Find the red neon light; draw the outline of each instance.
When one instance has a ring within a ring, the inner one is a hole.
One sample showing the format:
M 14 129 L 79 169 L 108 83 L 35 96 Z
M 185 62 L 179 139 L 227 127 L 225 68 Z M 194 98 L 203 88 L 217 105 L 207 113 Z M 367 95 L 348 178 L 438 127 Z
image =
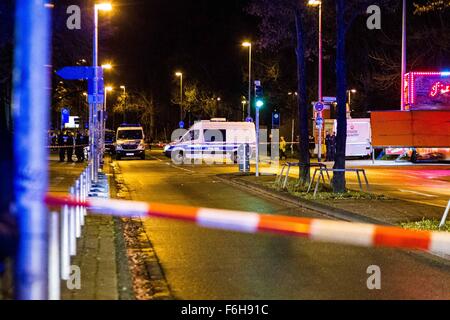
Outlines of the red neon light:
M 436 82 L 432 87 L 430 94 L 431 97 L 435 97 L 438 95 L 442 95 L 450 92 L 450 85 L 444 84 L 440 82 Z

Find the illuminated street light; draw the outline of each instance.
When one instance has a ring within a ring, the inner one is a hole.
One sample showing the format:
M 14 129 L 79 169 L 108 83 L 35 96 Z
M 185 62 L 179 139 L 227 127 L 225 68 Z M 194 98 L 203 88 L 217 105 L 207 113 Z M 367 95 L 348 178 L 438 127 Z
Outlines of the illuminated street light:
M 112 6 L 111 3 L 103 3 L 99 4 L 95 4 L 95 9 L 101 11 L 110 11 L 112 10 Z
M 180 123 L 183 119 L 183 113 L 182 115 L 183 109 L 183 73 L 178 71 L 178 72 L 175 73 L 176 76 L 180 78 Z
M 242 46 L 248 48 L 249 54 L 249 58 L 248 77 L 249 78 L 248 85 L 248 98 L 247 103 L 248 101 L 247 113 L 247 117 L 250 118 L 251 114 L 251 81 L 252 61 L 252 43 L 248 41 L 244 41 L 242 44 Z
M 110 70 L 112 69 L 112 64 L 108 63 L 104 64 L 101 66 L 103 69 Z

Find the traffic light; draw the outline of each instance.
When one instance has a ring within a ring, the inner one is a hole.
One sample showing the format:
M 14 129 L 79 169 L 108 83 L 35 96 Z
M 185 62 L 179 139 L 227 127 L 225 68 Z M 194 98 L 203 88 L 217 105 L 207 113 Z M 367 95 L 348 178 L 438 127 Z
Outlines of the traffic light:
M 263 91 L 260 81 L 255 81 L 255 106 L 258 108 L 260 108 L 264 106 Z
M 272 114 L 272 129 L 279 129 L 280 125 L 280 113 L 278 111 L 274 111 Z

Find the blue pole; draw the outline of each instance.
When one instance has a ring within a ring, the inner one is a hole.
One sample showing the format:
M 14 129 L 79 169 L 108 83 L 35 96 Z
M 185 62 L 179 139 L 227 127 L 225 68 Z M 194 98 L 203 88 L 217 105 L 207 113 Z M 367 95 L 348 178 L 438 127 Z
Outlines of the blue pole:
M 48 153 L 46 148 L 49 105 L 49 67 L 50 16 L 50 11 L 45 5 L 43 0 L 17 0 L 16 7 L 13 92 L 14 149 L 15 168 L 14 173 L 14 189 L 15 211 L 18 222 L 20 237 L 16 263 L 15 287 L 17 299 L 26 300 L 48 299 L 48 237 L 47 209 L 43 202 L 47 187 L 48 180 L 47 165 Z

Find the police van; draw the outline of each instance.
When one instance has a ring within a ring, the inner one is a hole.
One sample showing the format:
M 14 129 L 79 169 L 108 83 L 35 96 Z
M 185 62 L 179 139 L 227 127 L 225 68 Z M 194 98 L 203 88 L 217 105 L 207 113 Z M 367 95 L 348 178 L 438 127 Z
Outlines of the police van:
M 143 160 L 145 159 L 145 138 L 143 128 L 139 125 L 123 124 L 118 127 L 116 135 L 116 141 L 114 145 L 115 149 L 116 159 L 119 160 L 123 157 L 138 157 Z
M 190 163 L 192 159 L 202 160 L 215 160 L 218 162 L 224 161 L 236 163 L 238 155 L 238 149 L 241 144 L 249 144 L 253 155 L 255 154 L 256 144 L 256 135 L 254 123 L 248 122 L 228 122 L 222 118 L 215 119 L 198 121 L 192 127 L 187 130 L 179 129 L 174 132 L 173 140 L 175 141 L 165 146 L 163 150 L 164 154 L 172 159 L 175 163 L 186 163 L 188 159 Z

